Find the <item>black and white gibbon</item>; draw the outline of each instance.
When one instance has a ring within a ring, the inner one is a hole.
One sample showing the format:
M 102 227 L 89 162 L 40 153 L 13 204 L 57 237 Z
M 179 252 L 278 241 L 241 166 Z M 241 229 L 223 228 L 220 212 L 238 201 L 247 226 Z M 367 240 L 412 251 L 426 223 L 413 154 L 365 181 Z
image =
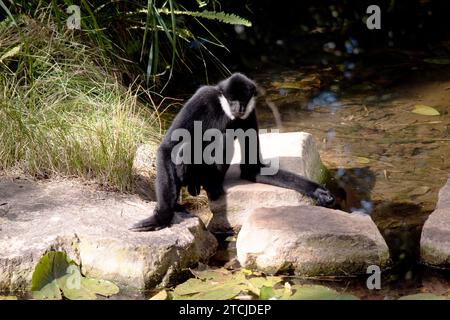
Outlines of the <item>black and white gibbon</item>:
M 157 172 L 155 186 L 157 205 L 150 217 L 135 224 L 130 229 L 134 231 L 149 231 L 156 230 L 169 226 L 176 211 L 184 211 L 182 207 L 178 202 L 181 187 L 185 186 L 191 195 L 198 195 L 202 186 L 205 190 L 210 200 L 216 200 L 224 193 L 223 186 L 224 177 L 229 167 L 229 161 L 232 156 L 227 150 L 223 152 L 224 161 L 202 161 L 198 162 L 174 161 L 173 157 L 174 149 L 180 146 L 180 141 L 174 138 L 176 131 L 180 130 L 194 136 L 195 125 L 200 123 L 203 131 L 214 129 L 226 136 L 228 131 L 240 129 L 244 131 L 251 129 L 258 133 L 258 127 L 255 109 L 256 86 L 254 82 L 242 74 L 236 73 L 214 86 L 202 86 L 196 92 L 186 103 L 177 115 L 158 148 L 156 163 Z M 317 205 L 329 207 L 333 205 L 335 200 L 333 195 L 322 186 L 299 175 L 280 169 L 273 175 L 261 174 L 261 170 L 267 166 L 261 161 L 258 137 L 256 133 L 256 161 L 249 161 L 249 144 L 241 144 L 243 159 L 240 164 L 241 178 L 254 182 L 268 184 L 295 190 L 314 199 Z M 194 146 L 195 141 L 189 147 L 193 152 L 202 153 L 207 145 L 205 141 L 201 141 L 200 145 Z M 189 153 L 186 147 L 174 152 L 183 157 Z M 224 141 L 223 148 L 230 145 Z

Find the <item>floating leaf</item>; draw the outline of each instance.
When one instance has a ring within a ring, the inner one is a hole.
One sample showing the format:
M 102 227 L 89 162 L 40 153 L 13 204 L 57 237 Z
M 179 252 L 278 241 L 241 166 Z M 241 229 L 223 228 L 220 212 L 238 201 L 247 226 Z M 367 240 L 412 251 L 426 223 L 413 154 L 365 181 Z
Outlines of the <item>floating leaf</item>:
M 162 290 L 150 298 L 150 300 L 167 300 L 168 298 L 168 294 L 166 290 Z
M 424 59 L 425 62 L 432 64 L 446 65 L 450 64 L 450 59 L 444 58 L 432 58 L 428 59 Z
M 83 277 L 81 280 L 82 287 L 83 287 L 92 292 L 103 296 L 108 297 L 118 293 L 119 291 L 119 287 L 110 281 L 98 279 L 94 279 Z
M 416 105 L 413 111 L 412 112 L 417 114 L 431 116 L 438 116 L 441 114 L 435 108 L 425 105 Z
M 96 299 L 98 294 L 105 296 L 109 296 L 119 292 L 119 288 L 114 284 L 108 281 L 87 278 L 82 276 L 79 267 L 73 261 L 69 260 L 64 252 L 54 252 L 52 251 L 43 256 L 35 268 L 32 278 L 32 295 L 34 299 L 62 299 L 63 296 L 68 299 L 74 300 L 87 299 Z
M 369 164 L 371 160 L 369 158 L 363 157 L 356 157 L 356 161 L 361 164 Z
M 262 287 L 260 291 L 259 299 L 266 300 L 274 300 L 272 299 L 281 300 L 286 300 L 290 299 L 293 293 L 292 286 L 287 282 L 286 282 L 283 288 L 277 289 L 272 288 L 274 287 Z
M 359 299 L 355 296 L 347 294 L 341 294 L 334 290 L 324 286 L 316 285 L 295 285 L 291 288 L 296 291 L 287 299 L 294 300 L 357 300 Z
M 245 287 L 245 286 L 233 284 L 225 284 L 217 286 L 214 286 L 209 290 L 204 291 L 190 297 L 188 299 L 199 300 L 226 300 L 231 299 L 237 296 Z
M 245 275 L 239 272 L 234 274 L 224 269 L 218 269 L 214 270 L 208 270 L 202 271 L 190 270 L 197 278 L 192 278 L 174 288 L 173 293 L 173 300 L 188 299 L 203 299 L 207 300 L 214 299 L 231 299 L 247 288 L 245 284 L 246 280 Z
M 176 287 L 173 293 L 173 300 L 182 300 L 186 299 L 193 300 L 222 300 L 231 299 L 238 295 L 241 291 L 245 289 L 245 286 L 235 283 L 231 283 L 211 285 L 210 283 L 197 279 L 193 280 L 198 280 L 203 282 L 202 284 L 191 282 L 188 284 L 194 286 L 191 290 L 187 290 L 185 285 L 180 289 L 179 287 L 186 283 L 180 285 Z
M 95 300 L 97 297 L 95 293 L 96 292 L 91 291 L 83 285 L 82 281 L 79 281 L 79 285 L 75 286 L 67 285 L 72 281 L 66 278 L 72 277 L 69 275 L 58 281 L 64 297 L 70 300 Z
M 227 281 L 231 276 L 232 278 L 232 273 L 229 271 L 223 268 L 218 268 L 220 269 L 207 270 L 203 270 L 201 271 L 193 269 L 190 270 L 193 275 L 198 278 L 204 280 L 213 280 L 217 282 L 223 282 Z
M 440 296 L 435 294 L 429 293 L 417 293 L 419 294 L 414 294 L 401 297 L 399 300 L 447 300 L 448 298 L 444 296 Z
M 192 279 L 189 279 L 185 282 L 175 287 L 174 291 L 173 291 L 175 295 L 179 295 L 180 296 L 185 295 L 189 295 L 197 293 L 203 291 L 207 290 L 211 287 L 208 282 L 200 279 L 194 278 L 190 278 Z
M 259 299 L 264 300 L 268 300 L 272 298 L 276 298 L 276 293 L 272 287 L 268 287 L 264 286 L 262 288 L 261 286 L 260 292 Z
M 51 251 L 42 257 L 36 266 L 32 276 L 32 285 L 31 287 L 33 299 L 62 299 L 60 288 L 57 282 L 58 280 L 67 274 L 67 270 L 72 263 L 67 258 L 66 254 L 62 252 L 55 252 Z
M 260 289 L 263 287 L 272 287 L 281 282 L 282 278 L 281 277 L 273 276 L 269 276 L 265 277 L 255 277 L 248 279 L 247 278 L 247 283 L 249 290 L 256 294 L 258 296 L 260 296 Z

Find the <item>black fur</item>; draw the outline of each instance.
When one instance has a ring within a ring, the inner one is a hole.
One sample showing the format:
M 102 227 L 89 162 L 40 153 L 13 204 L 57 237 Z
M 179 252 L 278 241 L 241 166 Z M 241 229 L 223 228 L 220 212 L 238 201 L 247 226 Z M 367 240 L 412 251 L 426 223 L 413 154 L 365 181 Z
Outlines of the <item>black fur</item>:
M 242 74 L 236 73 L 215 86 L 203 86 L 190 98 L 175 118 L 157 151 L 157 174 L 155 185 L 157 205 L 152 215 L 132 226 L 131 230 L 138 231 L 146 231 L 157 230 L 170 225 L 174 212 L 183 210 L 177 202 L 181 187 L 186 185 L 191 195 L 198 195 L 201 187 L 205 189 L 210 199 L 215 200 L 223 194 L 223 180 L 229 164 L 187 164 L 175 165 L 171 159 L 171 151 L 179 141 L 171 141 L 171 135 L 174 130 L 182 128 L 186 129 L 193 135 L 194 121 L 202 121 L 202 130 L 215 128 L 224 133 L 226 129 L 258 129 L 256 114 L 254 109 L 246 118 L 242 119 L 250 99 L 255 96 L 256 86 L 252 81 Z M 334 202 L 334 198 L 329 191 L 318 184 L 296 174 L 280 169 L 276 175 L 261 175 L 260 170 L 264 165 L 258 160 L 257 164 L 241 163 L 241 177 L 246 180 L 278 186 L 295 190 L 316 200 L 317 205 L 324 206 L 331 206 Z M 226 115 L 221 106 L 219 99 L 221 95 L 225 96 L 230 103 L 233 120 Z M 259 140 L 257 140 L 257 149 L 259 155 Z M 239 101 L 239 103 L 231 103 L 233 101 Z

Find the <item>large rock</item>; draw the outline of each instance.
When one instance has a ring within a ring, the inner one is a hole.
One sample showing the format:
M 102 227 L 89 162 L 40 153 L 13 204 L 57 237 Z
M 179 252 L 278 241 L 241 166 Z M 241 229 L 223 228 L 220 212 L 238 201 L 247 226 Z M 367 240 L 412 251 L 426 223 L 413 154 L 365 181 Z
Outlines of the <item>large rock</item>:
M 147 289 L 165 281 L 182 269 L 193 265 L 199 261 L 204 261 L 214 254 L 217 244 L 215 237 L 206 230 L 203 224 L 196 216 L 176 215 L 173 226 L 156 232 L 140 233 L 131 232 L 127 229 L 131 224 L 148 216 L 152 211 L 154 203 L 147 203 L 134 196 L 96 191 L 91 187 L 68 181 L 41 183 L 23 181 L 7 181 L 3 179 L 0 183 L 0 291 L 29 290 L 32 273 L 36 264 L 43 255 L 50 250 L 63 250 L 78 263 L 82 265 L 82 271 L 88 276 L 110 280 L 118 284 L 125 289 Z
M 269 273 L 275 273 L 281 271 L 293 271 L 297 274 L 307 276 L 327 275 L 340 276 L 364 273 L 369 265 L 376 265 L 382 268 L 388 264 L 389 258 L 389 250 L 384 240 L 369 215 L 358 213 L 349 214 L 341 211 L 311 206 L 286 206 L 271 209 L 263 208 L 253 210 L 243 225 L 237 239 L 237 251 L 238 259 L 242 266 L 263 271 Z
M 239 178 L 240 173 L 239 166 L 241 159 L 239 143 L 236 139 L 235 144 L 235 153 L 229 170 L 226 176 L 224 188 L 227 193 L 216 201 L 210 201 L 210 206 L 213 216 L 208 225 L 208 229 L 215 232 L 228 231 L 238 231 L 249 214 L 253 209 L 263 207 L 275 207 L 289 205 L 309 205 L 314 204 L 312 200 L 295 191 L 273 186 L 245 181 Z M 326 170 L 322 163 L 313 138 L 311 134 L 303 132 L 293 132 L 289 133 L 269 133 L 260 135 L 261 153 L 264 161 L 271 161 L 278 159 L 280 168 L 296 173 L 319 183 L 323 182 Z
M 438 197 L 438 202 L 435 211 L 431 213 L 423 227 L 420 244 L 421 258 L 424 263 L 441 268 L 450 268 L 450 174 L 449 179 L 444 187 L 440 191 Z

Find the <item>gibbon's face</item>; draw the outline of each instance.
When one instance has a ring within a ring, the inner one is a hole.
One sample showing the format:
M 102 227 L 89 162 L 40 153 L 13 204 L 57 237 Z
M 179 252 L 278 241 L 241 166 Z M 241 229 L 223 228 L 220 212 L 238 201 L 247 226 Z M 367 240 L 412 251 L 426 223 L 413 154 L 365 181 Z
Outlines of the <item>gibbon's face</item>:
M 244 76 L 239 74 L 236 74 L 227 79 L 227 84 L 223 96 L 219 97 L 222 108 L 226 114 L 231 119 L 246 119 L 255 108 L 256 85 L 251 80 Z

